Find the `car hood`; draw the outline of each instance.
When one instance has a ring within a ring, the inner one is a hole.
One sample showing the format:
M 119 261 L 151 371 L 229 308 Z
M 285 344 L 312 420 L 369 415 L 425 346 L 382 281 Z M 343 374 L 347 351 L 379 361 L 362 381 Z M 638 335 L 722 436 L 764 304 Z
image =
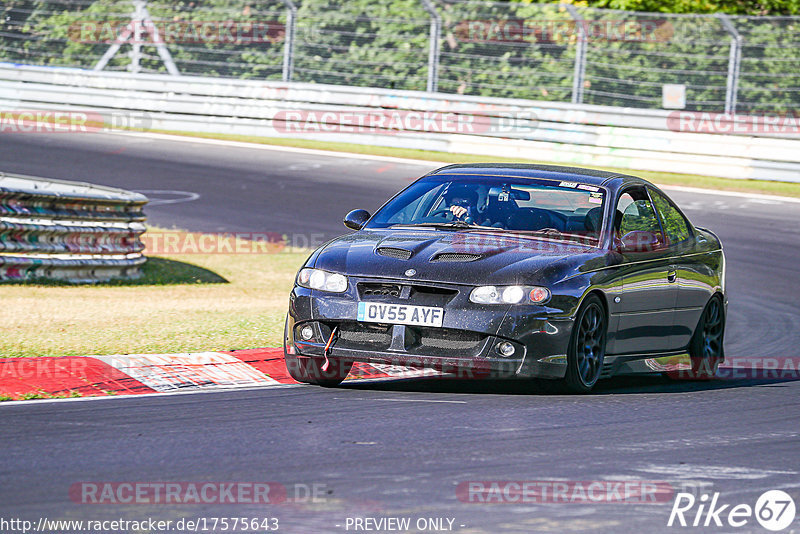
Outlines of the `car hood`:
M 338 238 L 328 243 L 316 256 L 313 267 L 354 276 L 392 278 L 467 284 L 537 284 L 552 283 L 581 271 L 606 255 L 599 249 L 580 244 L 494 232 L 390 229 L 392 230 L 364 230 Z M 410 251 L 410 257 L 406 259 L 385 256 L 380 253 L 399 253 Z M 412 276 L 405 274 L 410 269 L 416 271 Z M 473 261 L 464 261 L 476 257 Z

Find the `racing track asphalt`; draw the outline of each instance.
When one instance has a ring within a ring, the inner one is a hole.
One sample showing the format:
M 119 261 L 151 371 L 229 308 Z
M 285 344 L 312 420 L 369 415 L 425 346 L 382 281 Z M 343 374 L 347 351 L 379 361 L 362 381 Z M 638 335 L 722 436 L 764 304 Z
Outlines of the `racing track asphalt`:
M 420 380 L 362 384 L 331 390 L 307 386 L 152 397 L 8 404 L 0 406 L 0 517 L 91 519 L 119 517 L 173 519 L 185 516 L 279 516 L 283 532 L 345 532 L 345 518 L 355 516 L 454 517 L 454 532 L 668 532 L 669 504 L 468 504 L 457 500 L 456 485 L 469 480 L 648 480 L 708 493 L 720 492 L 719 503 L 753 503 L 767 489 L 784 488 L 800 505 L 800 381 L 741 379 L 703 383 L 673 382 L 660 376 L 604 381 L 591 396 L 554 396 L 523 383 Z M 145 190 L 155 199 L 195 198 L 184 202 L 155 204 L 147 210 L 151 223 L 205 231 L 275 231 L 320 239 L 342 233 L 341 218 L 351 208 L 376 209 L 388 196 L 428 169 L 422 165 L 152 139 L 122 135 L 3 135 L 0 144 L 0 170 Z M 797 356 L 799 320 L 800 204 L 711 194 L 670 192 L 696 225 L 709 227 L 720 235 L 727 250 L 730 301 L 726 350 L 727 358 Z M 79 505 L 68 498 L 70 484 L 83 481 L 277 481 L 292 489 L 294 484 L 323 484 L 323 501 L 277 505 Z M 753 519 L 737 532 L 761 531 Z

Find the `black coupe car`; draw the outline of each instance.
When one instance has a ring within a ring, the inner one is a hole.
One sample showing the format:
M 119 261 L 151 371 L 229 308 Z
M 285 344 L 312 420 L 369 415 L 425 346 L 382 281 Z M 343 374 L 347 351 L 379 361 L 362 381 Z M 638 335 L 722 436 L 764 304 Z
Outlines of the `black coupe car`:
M 531 377 L 561 380 L 570 392 L 588 392 L 600 378 L 627 373 L 684 370 L 683 377 L 712 377 L 723 358 L 723 339 L 727 306 L 724 255 L 719 238 L 707 229 L 694 227 L 665 192 L 642 178 L 610 172 L 555 166 L 515 164 L 449 165 L 423 176 L 385 203 L 373 216 L 361 209 L 348 213 L 343 224 L 356 232 L 332 240 L 313 252 L 297 275 L 286 320 L 284 348 L 288 372 L 298 381 L 329 386 L 340 384 L 356 361 L 431 368 L 462 376 Z

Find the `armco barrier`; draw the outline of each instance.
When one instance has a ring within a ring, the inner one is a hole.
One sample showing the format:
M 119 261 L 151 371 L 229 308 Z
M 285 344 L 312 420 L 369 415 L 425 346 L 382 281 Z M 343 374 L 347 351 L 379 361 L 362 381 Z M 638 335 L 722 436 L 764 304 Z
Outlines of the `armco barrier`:
M 95 129 L 133 128 L 197 132 L 206 132 L 335 141 L 406 148 L 419 148 L 453 153 L 520 158 L 584 165 L 684 173 L 744 179 L 759 179 L 800 182 L 800 128 L 749 134 L 727 134 L 675 131 L 674 112 L 585 105 L 327 85 L 110 72 L 0 64 L 0 133 L 16 129 L 2 120 L 2 113 L 12 114 L 16 110 L 69 110 L 77 112 L 95 111 L 105 117 Z M 321 122 L 319 129 L 309 128 L 309 122 L 292 122 L 298 111 L 364 114 L 392 111 L 446 113 L 475 126 L 474 130 L 449 133 L 425 127 L 396 130 L 377 128 L 367 131 L 347 127 L 345 119 Z
M 73 282 L 94 282 L 120 278 L 125 279 L 137 278 L 140 274 L 140 267 L 146 260 L 142 253 L 144 246 L 139 238 L 145 230 L 143 208 L 148 199 L 143 195 L 118 189 L 88 184 L 0 173 L 0 280 L 24 280 L 40 278 L 65 280 Z

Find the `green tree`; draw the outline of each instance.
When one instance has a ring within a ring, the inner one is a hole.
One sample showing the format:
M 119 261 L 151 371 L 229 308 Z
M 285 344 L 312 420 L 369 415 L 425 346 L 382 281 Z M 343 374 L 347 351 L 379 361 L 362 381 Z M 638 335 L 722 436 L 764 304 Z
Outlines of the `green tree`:
M 730 39 L 717 16 L 685 16 L 689 13 L 728 13 L 743 38 L 738 110 L 750 112 L 785 112 L 800 109 L 800 52 L 795 44 L 799 40 L 800 18 L 766 18 L 746 15 L 783 15 L 800 13 L 800 0 L 574 0 L 582 17 L 613 33 L 620 24 L 642 25 L 649 29 L 622 38 L 591 35 L 586 43 L 584 102 L 592 104 L 660 108 L 663 84 L 686 84 L 688 109 L 722 111 L 725 101 Z M 557 101 L 571 100 L 579 34 L 567 9 L 554 3 L 433 0 L 443 23 L 438 72 L 440 92 L 493 97 L 509 97 Z M 427 88 L 430 18 L 420 0 L 304 0 L 298 4 L 294 81 L 417 90 Z M 147 7 L 153 19 L 191 27 L 192 23 L 229 21 L 236 24 L 267 22 L 273 24 L 267 38 L 258 42 L 206 40 L 171 41 L 166 44 L 182 74 L 257 79 L 280 79 L 284 48 L 286 9 L 280 0 L 150 0 Z M 20 63 L 92 68 L 111 44 L 81 39 L 75 27 L 85 20 L 119 25 L 129 19 L 134 9 L 130 0 L 6 0 L 0 8 L 3 19 L 0 35 L 0 60 Z M 153 45 L 143 45 L 140 66 L 146 72 L 165 72 L 165 68 Z M 131 65 L 130 46 L 125 44 L 106 68 L 123 71 Z M 651 11 L 639 13 L 616 9 Z

